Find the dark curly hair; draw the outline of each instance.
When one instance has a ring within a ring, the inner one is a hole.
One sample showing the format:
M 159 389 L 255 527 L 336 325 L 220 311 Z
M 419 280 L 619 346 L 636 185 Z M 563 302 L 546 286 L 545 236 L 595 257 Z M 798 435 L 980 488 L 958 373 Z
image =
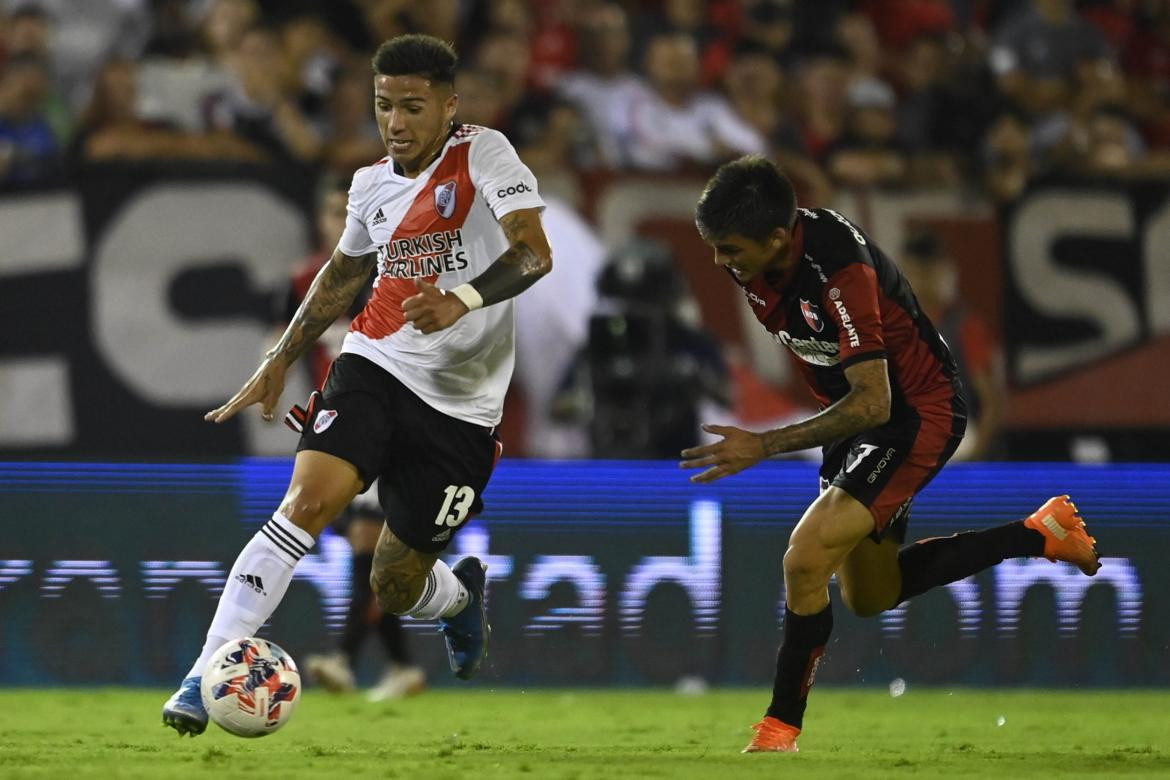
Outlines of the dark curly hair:
M 790 181 L 773 162 L 760 155 L 749 155 L 724 164 L 716 172 L 708 182 L 696 206 L 695 223 L 702 237 L 709 241 L 735 234 L 762 242 L 777 228 L 791 229 L 795 219 L 796 201 L 794 188 Z
M 422 34 L 408 34 L 395 37 L 381 44 L 371 60 L 375 74 L 388 76 L 419 75 L 433 81 L 454 85 L 458 58 L 452 46 L 436 37 Z

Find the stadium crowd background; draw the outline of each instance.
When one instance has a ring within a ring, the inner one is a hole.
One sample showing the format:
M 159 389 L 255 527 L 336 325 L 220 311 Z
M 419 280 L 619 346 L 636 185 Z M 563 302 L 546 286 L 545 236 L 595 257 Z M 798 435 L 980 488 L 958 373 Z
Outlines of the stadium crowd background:
M 758 426 L 804 413 L 808 403 L 785 374 L 762 371 L 692 297 L 703 297 L 660 241 L 617 245 L 598 232 L 590 192 L 621 175 L 703 178 L 721 161 L 746 153 L 767 153 L 787 169 L 805 206 L 830 205 L 842 192 L 945 192 L 993 208 L 1009 205 L 1035 180 L 1060 174 L 1126 183 L 1170 175 L 1170 3 L 1159 0 L 657 0 L 462 0 L 7 0 L 0 25 L 0 192 L 67 186 L 87 169 L 113 162 L 191 161 L 270 166 L 320 192 L 385 154 L 371 112 L 369 55 L 378 42 L 403 32 L 428 32 L 455 43 L 461 56 L 459 120 L 504 130 L 541 182 L 559 271 L 519 304 L 519 365 L 505 437 L 514 456 L 669 456 L 692 439 L 698 416 Z M 963 356 L 982 421 L 969 445 L 975 458 L 1009 455 L 997 443 L 1005 384 L 993 312 L 964 310 L 944 237 L 925 229 L 884 250 L 901 262 Z M 1107 458 L 1090 440 L 1057 454 Z M 639 395 L 644 403 L 623 411 L 623 402 Z M 284 296 L 274 295 L 273 311 L 284 312 Z

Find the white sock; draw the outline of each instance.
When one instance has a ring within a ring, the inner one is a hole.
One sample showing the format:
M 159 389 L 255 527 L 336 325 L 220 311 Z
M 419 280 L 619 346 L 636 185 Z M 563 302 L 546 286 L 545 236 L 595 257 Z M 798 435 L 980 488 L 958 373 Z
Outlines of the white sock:
M 256 534 L 241 551 L 227 579 L 201 653 L 187 676 L 200 676 L 212 654 L 227 641 L 254 634 L 273 613 L 287 591 L 296 565 L 315 543 L 314 537 L 277 512 Z
M 435 619 L 441 617 L 450 617 L 460 612 L 466 607 L 470 597 L 468 592 L 462 583 L 453 573 L 448 565 L 439 558 L 429 573 L 420 600 L 407 612 L 410 616 L 422 619 Z

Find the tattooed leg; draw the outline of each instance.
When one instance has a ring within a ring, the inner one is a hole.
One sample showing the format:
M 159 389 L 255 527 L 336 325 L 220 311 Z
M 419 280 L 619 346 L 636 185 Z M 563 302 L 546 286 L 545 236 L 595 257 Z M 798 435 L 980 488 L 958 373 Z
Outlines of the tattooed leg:
M 382 611 L 400 615 L 408 614 L 421 598 L 429 575 L 439 556 L 422 553 L 408 546 L 394 535 L 387 526 L 383 526 L 374 554 L 370 583 L 372 590 Z

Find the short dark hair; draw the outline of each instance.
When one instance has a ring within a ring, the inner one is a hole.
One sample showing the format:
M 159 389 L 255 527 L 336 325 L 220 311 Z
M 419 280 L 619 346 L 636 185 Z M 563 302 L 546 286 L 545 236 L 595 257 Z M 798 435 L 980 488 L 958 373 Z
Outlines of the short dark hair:
M 795 219 L 796 199 L 793 185 L 774 163 L 761 155 L 748 155 L 722 165 L 708 182 L 696 206 L 695 221 L 701 236 L 706 240 L 713 240 L 737 234 L 762 243 L 777 228 L 791 229 Z
M 372 58 L 372 65 L 376 74 L 389 76 L 420 75 L 434 82 L 442 82 L 453 86 L 458 60 L 452 45 L 434 36 L 419 34 L 407 34 L 394 37 L 381 44 Z

